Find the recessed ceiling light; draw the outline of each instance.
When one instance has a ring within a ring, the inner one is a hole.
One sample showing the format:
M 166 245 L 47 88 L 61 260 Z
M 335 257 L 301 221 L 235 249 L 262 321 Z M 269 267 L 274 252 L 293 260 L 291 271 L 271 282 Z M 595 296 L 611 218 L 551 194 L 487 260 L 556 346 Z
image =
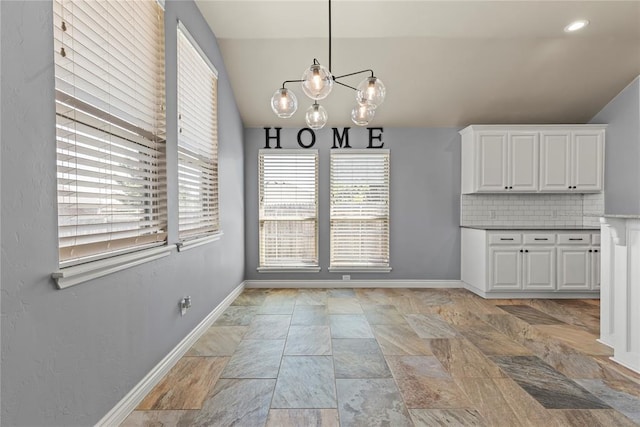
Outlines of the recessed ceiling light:
M 565 32 L 573 32 L 579 30 L 583 28 L 589 24 L 589 20 L 577 20 L 566 26 L 564 29 Z

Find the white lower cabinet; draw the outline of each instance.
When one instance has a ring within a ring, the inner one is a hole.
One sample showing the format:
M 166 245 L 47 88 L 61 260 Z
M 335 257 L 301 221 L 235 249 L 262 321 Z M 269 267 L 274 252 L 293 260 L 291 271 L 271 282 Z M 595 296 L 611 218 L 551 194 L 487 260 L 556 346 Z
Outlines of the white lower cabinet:
M 509 247 L 489 246 L 490 265 L 489 272 L 490 277 L 489 286 L 491 290 L 555 290 L 555 248 L 543 247 Z
M 555 257 L 556 249 L 551 247 L 532 247 L 524 249 L 523 260 L 523 290 L 554 290 L 556 282 L 555 261 Z
M 557 255 L 558 273 L 558 290 L 599 290 L 600 286 L 600 243 L 599 234 L 579 233 L 572 233 L 559 236 L 558 257 Z
M 599 290 L 599 235 L 597 231 L 576 233 L 569 231 L 530 231 L 522 230 L 496 231 L 462 228 L 462 281 L 472 290 L 484 296 L 489 296 L 493 293 L 505 296 L 530 293 L 536 295 L 573 292 L 591 293 Z
M 519 249 L 507 247 L 490 247 L 489 251 L 490 263 L 490 288 L 498 290 L 516 290 L 521 289 L 522 263 L 522 257 L 520 256 Z
M 558 247 L 558 269 L 559 273 L 558 290 L 587 290 L 591 288 L 590 277 L 591 273 L 590 269 L 591 263 L 590 255 L 586 248 L 562 247 Z

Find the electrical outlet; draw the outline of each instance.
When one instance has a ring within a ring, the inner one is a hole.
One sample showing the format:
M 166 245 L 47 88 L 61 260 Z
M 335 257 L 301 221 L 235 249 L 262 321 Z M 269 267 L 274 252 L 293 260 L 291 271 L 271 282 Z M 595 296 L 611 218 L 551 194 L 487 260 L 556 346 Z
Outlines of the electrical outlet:
M 186 297 L 182 298 L 179 303 L 180 313 L 181 311 L 181 316 L 185 315 L 188 309 L 190 309 L 192 305 L 191 299 L 190 295 Z
M 350 275 L 343 275 L 342 278 L 342 280 L 346 281 L 350 280 L 351 276 L 350 278 Z
M 496 211 L 495 210 L 491 210 L 490 213 L 490 219 L 496 219 L 497 217 Z

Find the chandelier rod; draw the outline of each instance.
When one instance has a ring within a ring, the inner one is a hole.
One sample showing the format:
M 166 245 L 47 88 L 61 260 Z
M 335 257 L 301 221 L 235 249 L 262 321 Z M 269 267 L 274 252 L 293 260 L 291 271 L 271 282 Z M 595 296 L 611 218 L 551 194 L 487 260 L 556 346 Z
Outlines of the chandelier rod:
M 285 88 L 286 83 L 295 83 L 302 82 L 305 80 L 298 79 L 296 80 L 287 80 L 283 82 L 282 87 L 284 90 Z
M 335 83 L 351 89 L 355 91 L 357 91 L 357 89 L 351 86 L 341 82 L 334 79 Z
M 329 72 L 332 73 L 332 21 L 331 4 L 331 0 L 328 0 L 329 20 Z
M 334 80 L 355 75 L 364 73 L 369 72 L 371 73 L 371 77 L 375 77 L 374 74 L 373 70 L 369 69 L 365 69 L 363 70 L 362 70 L 346 74 L 338 76 L 334 76 Z

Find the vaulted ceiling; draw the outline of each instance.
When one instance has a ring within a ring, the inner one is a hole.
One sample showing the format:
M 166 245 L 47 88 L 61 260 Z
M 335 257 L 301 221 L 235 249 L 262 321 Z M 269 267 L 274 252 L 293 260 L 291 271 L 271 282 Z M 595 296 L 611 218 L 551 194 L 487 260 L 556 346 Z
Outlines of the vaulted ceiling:
M 585 123 L 640 73 L 640 1 L 379 1 L 332 0 L 332 72 L 339 75 L 371 67 L 388 88 L 386 101 L 376 112 L 372 125 L 392 127 L 439 127 L 494 123 Z M 277 1 L 235 1 L 195 0 L 217 37 L 245 126 L 250 127 L 267 126 L 304 127 L 304 112 L 312 103 L 302 92 L 298 84 L 291 85 L 299 100 L 299 109 L 291 119 L 278 119 L 270 109 L 270 98 L 284 80 L 298 79 L 315 58 L 328 66 L 328 2 L 323 0 Z M 329 113 L 329 126 L 350 126 L 350 110 L 355 106 L 354 91 L 335 85 L 333 91 L 322 103 Z M 591 23 L 581 31 L 566 34 L 563 27 L 577 19 L 587 19 Z M 343 80 L 355 87 L 363 77 Z

